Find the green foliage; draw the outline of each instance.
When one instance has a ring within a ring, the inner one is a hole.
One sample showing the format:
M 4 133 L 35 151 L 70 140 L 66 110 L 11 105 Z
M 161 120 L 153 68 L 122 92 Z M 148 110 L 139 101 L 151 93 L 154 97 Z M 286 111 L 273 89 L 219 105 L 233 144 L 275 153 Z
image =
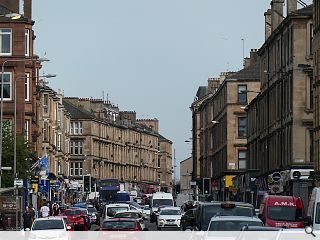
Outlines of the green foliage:
M 9 122 L 3 122 L 3 144 L 2 167 L 12 167 L 12 170 L 8 171 L 3 171 L 2 178 L 2 187 L 12 187 L 14 178 L 14 138 L 12 130 L 12 127 Z M 17 136 L 16 141 L 16 150 L 17 168 L 17 172 L 18 178 L 24 179 L 28 177 L 28 171 L 31 165 L 31 160 L 34 158 L 35 154 L 28 146 L 24 139 L 23 133 Z

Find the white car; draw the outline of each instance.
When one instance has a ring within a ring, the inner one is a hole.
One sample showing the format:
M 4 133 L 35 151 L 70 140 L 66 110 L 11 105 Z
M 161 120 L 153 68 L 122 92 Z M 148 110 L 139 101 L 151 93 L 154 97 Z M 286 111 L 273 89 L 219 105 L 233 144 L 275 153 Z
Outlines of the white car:
M 180 228 L 181 218 L 182 214 L 180 208 L 178 207 L 164 207 L 160 209 L 160 210 L 157 221 L 157 229 L 160 230 L 164 228 Z
M 130 205 L 128 204 L 123 203 L 120 203 L 116 204 L 109 204 L 105 206 L 103 212 L 102 217 L 103 215 L 103 220 L 107 220 L 114 217 L 115 214 L 119 212 L 129 211 L 130 209 Z

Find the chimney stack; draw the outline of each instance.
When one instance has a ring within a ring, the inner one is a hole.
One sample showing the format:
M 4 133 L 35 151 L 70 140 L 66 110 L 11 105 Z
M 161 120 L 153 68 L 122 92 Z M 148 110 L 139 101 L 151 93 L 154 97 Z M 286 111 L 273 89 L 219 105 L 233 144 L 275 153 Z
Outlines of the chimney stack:
M 272 32 L 279 26 L 283 19 L 283 10 L 284 0 L 272 0 L 271 5 L 271 28 Z
M 297 0 L 287 0 L 287 15 L 288 15 L 293 12 L 297 10 Z
M 267 12 L 264 13 L 265 19 L 265 40 L 267 40 L 271 34 L 272 30 L 271 32 L 271 9 L 268 9 Z

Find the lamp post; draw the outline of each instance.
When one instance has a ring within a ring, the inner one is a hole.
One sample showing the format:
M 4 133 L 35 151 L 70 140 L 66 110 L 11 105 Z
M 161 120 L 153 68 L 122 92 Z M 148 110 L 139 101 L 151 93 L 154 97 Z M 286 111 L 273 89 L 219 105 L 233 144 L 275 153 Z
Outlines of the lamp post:
M 2 152 L 3 148 L 2 144 L 3 136 L 3 108 L 4 99 L 3 95 L 4 89 L 3 82 L 4 84 L 4 68 L 6 63 L 11 62 L 25 62 L 28 60 L 26 59 L 8 59 L 10 60 L 6 60 L 2 63 L 1 78 L 1 95 L 0 114 L 0 189 L 1 187 L 2 164 Z M 50 60 L 46 58 L 40 58 L 38 59 L 34 59 L 31 61 L 47 62 Z

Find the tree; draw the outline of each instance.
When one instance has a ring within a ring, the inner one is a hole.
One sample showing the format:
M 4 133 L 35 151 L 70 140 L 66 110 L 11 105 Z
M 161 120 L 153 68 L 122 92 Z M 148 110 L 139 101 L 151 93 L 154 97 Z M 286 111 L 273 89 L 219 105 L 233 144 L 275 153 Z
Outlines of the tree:
M 14 173 L 14 137 L 11 124 L 6 120 L 3 124 L 3 136 L 2 167 L 12 167 L 12 170 L 8 171 L 3 171 L 2 178 L 2 187 L 13 187 Z M 18 178 L 23 179 L 29 177 L 28 171 L 31 165 L 31 160 L 37 155 L 29 147 L 24 138 L 24 134 L 18 134 L 16 140 L 16 146 L 17 172 Z

